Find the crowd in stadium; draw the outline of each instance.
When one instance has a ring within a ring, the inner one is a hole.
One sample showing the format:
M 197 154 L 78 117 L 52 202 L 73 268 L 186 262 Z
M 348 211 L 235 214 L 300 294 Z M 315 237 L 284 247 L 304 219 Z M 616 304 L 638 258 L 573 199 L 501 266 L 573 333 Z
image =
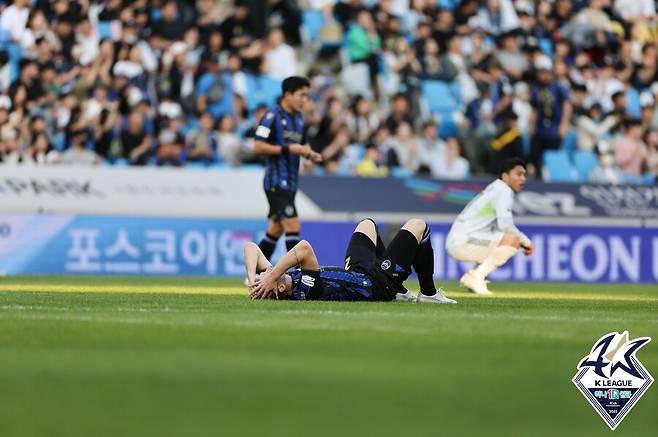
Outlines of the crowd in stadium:
M 309 76 L 312 86 L 306 117 L 308 142 L 325 157 L 323 165 L 303 164 L 306 173 L 371 176 L 398 175 L 429 175 L 439 178 L 463 179 L 475 174 L 495 173 L 500 162 L 511 155 L 527 158 L 532 176 L 553 181 L 585 181 L 619 183 L 654 183 L 658 174 L 658 28 L 655 0 L 262 0 L 208 0 L 186 1 L 162 0 L 4 0 L 0 4 L 0 161 L 22 165 L 147 165 L 226 166 L 257 165 L 260 159 L 253 155 L 254 126 L 278 97 L 282 78 L 297 74 Z

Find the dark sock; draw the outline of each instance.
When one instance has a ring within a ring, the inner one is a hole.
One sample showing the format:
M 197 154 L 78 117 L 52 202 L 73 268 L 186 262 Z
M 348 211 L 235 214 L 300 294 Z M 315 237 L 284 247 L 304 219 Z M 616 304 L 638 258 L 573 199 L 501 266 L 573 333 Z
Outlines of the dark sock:
M 259 244 L 259 247 L 265 257 L 270 260 L 275 248 L 278 237 L 272 235 L 267 232 Z
M 436 289 L 433 278 L 434 270 L 434 254 L 431 242 L 429 227 L 426 227 L 422 238 L 419 244 L 413 264 L 414 269 L 417 274 L 421 293 L 430 296 L 436 294 Z
M 295 245 L 299 243 L 300 239 L 299 238 L 299 233 L 297 232 L 289 232 L 291 233 L 286 233 L 286 248 L 288 251 L 292 249 Z

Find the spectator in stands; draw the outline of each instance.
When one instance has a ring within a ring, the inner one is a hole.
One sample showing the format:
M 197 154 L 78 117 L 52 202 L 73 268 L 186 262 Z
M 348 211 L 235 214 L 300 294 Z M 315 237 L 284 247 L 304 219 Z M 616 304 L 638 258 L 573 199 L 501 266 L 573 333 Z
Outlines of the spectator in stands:
M 29 0 L 14 0 L 12 4 L 4 9 L 0 17 L 0 27 L 9 34 L 11 40 L 18 43 L 22 42 L 24 34 L 25 34 L 29 16 L 30 15 Z
M 542 163 L 542 155 L 545 150 L 558 150 L 562 139 L 569 129 L 572 109 L 569 99 L 569 91 L 561 85 L 553 81 L 552 63 L 548 57 L 542 57 L 534 64 L 537 71 L 537 81 L 533 87 L 531 101 L 533 111 L 530 125 L 532 130 L 533 136 L 531 154 L 529 162 L 533 165 L 539 175 Z
M 57 164 L 61 159 L 58 152 L 54 150 L 49 141 L 48 136 L 44 133 L 38 133 L 33 136 L 32 140 L 23 157 L 22 161 L 23 165 L 35 165 L 39 166 Z
M 184 143 L 181 143 L 176 132 L 168 128 L 166 128 L 161 130 L 158 136 L 156 150 L 157 164 L 163 166 L 178 166 L 182 165 L 182 156 L 184 149 Z
M 197 108 L 199 112 L 204 112 L 209 111 L 215 119 L 219 119 L 223 114 L 233 114 L 233 87 L 231 75 L 229 73 L 222 70 L 219 64 L 219 59 L 209 58 L 205 64 L 207 72 L 200 76 L 196 85 L 197 101 Z
M 418 140 L 415 136 L 411 124 L 404 121 L 398 124 L 394 136 L 389 139 L 387 146 L 387 165 L 390 167 L 401 167 L 413 173 L 420 167 L 420 161 Z
M 445 142 L 439 138 L 437 125 L 435 120 L 430 119 L 424 122 L 421 129 L 421 134 L 418 142 L 420 166 L 418 170 L 422 173 L 428 173 L 435 177 L 441 173 L 441 167 L 445 158 L 447 146 Z
M 491 141 L 488 156 L 488 163 L 487 167 L 490 174 L 497 175 L 503 162 L 511 158 L 519 158 L 524 156 L 521 132 L 518 126 L 518 117 L 514 111 L 508 111 L 504 116 L 504 121 L 495 138 Z
M 368 67 L 370 79 L 370 85 L 377 99 L 379 95 L 379 88 L 377 82 L 377 76 L 379 72 L 379 53 L 382 46 L 381 39 L 377 33 L 371 13 L 367 10 L 363 10 L 358 13 L 356 22 L 349 30 L 346 36 L 347 42 L 347 49 L 351 63 L 365 63 Z
M 136 165 L 146 165 L 151 155 L 152 137 L 147 132 L 145 121 L 145 116 L 141 111 L 133 110 L 127 118 L 127 120 L 119 136 L 121 148 L 121 156 L 131 164 Z
M 577 123 L 578 135 L 577 145 L 579 150 L 584 151 L 597 151 L 601 140 L 608 137 L 612 128 L 619 123 L 617 115 L 613 114 L 604 117 L 602 113 L 601 106 L 597 103 L 592 103 L 589 107 L 586 113 L 580 116 Z
M 648 130 L 645 135 L 644 140 L 647 145 L 647 155 L 646 162 L 647 172 L 654 176 L 654 178 L 658 178 L 658 131 L 654 130 Z
M 511 0 L 486 0 L 478 12 L 477 18 L 480 25 L 490 34 L 496 36 L 514 29 L 518 28 L 520 23 L 518 17 Z
M 271 76 L 277 79 L 282 80 L 288 77 L 297 75 L 298 70 L 297 61 L 294 49 L 290 45 L 286 44 L 283 31 L 279 28 L 274 28 L 269 31 L 267 39 L 267 51 L 265 57 L 265 71 Z
M 64 165 L 75 166 L 91 166 L 100 164 L 100 160 L 94 151 L 86 148 L 86 146 L 89 136 L 86 129 L 80 129 L 72 132 L 70 140 L 71 146 L 62 154 L 62 162 Z
M 209 163 L 216 159 L 218 148 L 218 139 L 214 129 L 215 125 L 214 117 L 208 112 L 200 114 L 198 127 L 189 131 L 186 139 L 187 149 L 187 161 L 195 161 Z
M 624 173 L 634 176 L 641 176 L 644 165 L 645 166 L 648 153 L 647 146 L 644 142 L 642 128 L 640 120 L 636 119 L 628 119 L 623 124 L 622 130 L 623 136 L 613 144 L 615 163 Z
M 218 142 L 219 152 L 223 161 L 232 165 L 236 166 L 240 164 L 242 156 L 242 140 L 236 131 L 235 120 L 231 115 L 225 114 L 220 119 L 218 123 Z
M 378 148 L 376 144 L 368 143 L 365 149 L 365 156 L 359 163 L 356 168 L 356 173 L 358 176 L 371 177 L 381 177 L 389 175 L 389 170 L 385 163 L 385 158 Z
M 404 94 L 398 93 L 392 99 L 390 115 L 385 119 L 385 125 L 389 132 L 396 132 L 399 124 L 405 122 L 412 126 L 413 126 L 413 119 L 410 112 L 410 104 L 408 98 Z
M 22 160 L 21 145 L 19 142 L 19 133 L 17 129 L 9 126 L 4 126 L 0 131 L 0 138 L 2 143 L 3 149 L 1 152 L 1 159 L 3 163 L 11 165 L 16 165 L 20 164 Z
M 345 122 L 351 133 L 351 141 L 355 143 L 365 144 L 379 124 L 378 117 L 373 113 L 371 104 L 372 103 L 362 96 L 356 96 L 353 100 L 348 113 L 345 119 Z

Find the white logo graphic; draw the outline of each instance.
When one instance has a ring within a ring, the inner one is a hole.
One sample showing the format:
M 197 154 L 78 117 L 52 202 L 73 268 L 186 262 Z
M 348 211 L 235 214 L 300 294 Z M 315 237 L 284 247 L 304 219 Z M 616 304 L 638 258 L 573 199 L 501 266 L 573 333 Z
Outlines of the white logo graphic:
M 307 275 L 302 275 L 301 280 L 302 284 L 303 284 L 311 288 L 314 286 L 315 279 L 311 276 Z
M 388 270 L 391 266 L 391 261 L 389 260 L 384 260 L 381 265 L 381 269 L 384 270 Z
M 572 381 L 612 430 L 616 428 L 653 382 L 652 377 L 636 356 L 638 350 L 651 341 L 651 337 L 642 337 L 629 341 L 628 331 L 621 334 L 616 332 L 609 333 L 601 337 L 593 346 L 590 353 L 582 359 L 577 367 L 578 371 Z

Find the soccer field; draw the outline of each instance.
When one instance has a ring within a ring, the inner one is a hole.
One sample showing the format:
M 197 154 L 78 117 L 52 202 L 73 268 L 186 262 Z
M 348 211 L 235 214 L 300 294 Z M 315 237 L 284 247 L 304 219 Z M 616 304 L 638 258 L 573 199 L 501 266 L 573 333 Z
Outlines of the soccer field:
M 187 278 L 10 277 L 0 279 L 0 436 L 276 436 L 403 435 L 502 436 L 596 436 L 612 434 L 571 382 L 579 360 L 589 352 L 595 340 L 607 332 L 629 330 L 631 337 L 650 336 L 654 338 L 637 356 L 654 377 L 658 377 L 658 286 L 493 283 L 494 298 L 480 298 L 455 290 L 455 284 L 447 284 L 448 295 L 459 300 L 459 305 L 420 305 L 408 303 L 348 303 L 249 301 L 238 280 Z M 658 386 L 654 384 L 616 430 L 614 436 L 658 436 Z

